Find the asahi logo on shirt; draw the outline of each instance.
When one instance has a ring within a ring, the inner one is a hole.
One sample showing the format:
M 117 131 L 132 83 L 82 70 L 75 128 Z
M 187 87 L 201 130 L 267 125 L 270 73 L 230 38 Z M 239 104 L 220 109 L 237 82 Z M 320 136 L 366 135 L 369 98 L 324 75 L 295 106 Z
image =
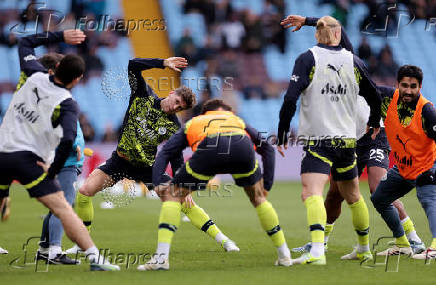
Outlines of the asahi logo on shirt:
M 334 94 L 345 95 L 347 92 L 347 87 L 346 83 L 345 85 L 340 84 L 336 86 L 332 84 L 328 83 L 327 83 L 321 91 L 321 94 Z
M 27 107 L 25 103 L 24 102 L 22 103 L 16 104 L 15 103 L 14 108 L 17 112 L 17 116 L 16 116 L 20 121 L 24 119 L 30 122 L 31 123 L 35 123 L 38 119 L 39 117 L 34 110 L 31 111 L 27 109 Z

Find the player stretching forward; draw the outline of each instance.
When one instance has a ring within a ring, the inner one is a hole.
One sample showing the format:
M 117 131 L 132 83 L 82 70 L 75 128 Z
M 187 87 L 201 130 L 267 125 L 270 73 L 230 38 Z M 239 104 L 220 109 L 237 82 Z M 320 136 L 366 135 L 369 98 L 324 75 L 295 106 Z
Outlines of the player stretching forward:
M 395 165 L 381 181 L 376 190 L 371 197 L 374 206 L 381 215 L 391 230 L 396 239 L 393 247 L 379 253 L 381 255 L 413 254 L 410 244 L 404 232 L 398 212 L 390 203 L 405 195 L 416 187 L 417 197 L 426 213 L 433 238 L 431 245 L 424 253 L 413 255 L 416 259 L 436 258 L 436 178 L 435 174 L 436 166 L 436 128 L 436 111 L 432 103 L 425 98 L 420 92 L 422 86 L 423 72 L 418 66 L 404 65 L 398 71 L 397 75 L 398 89 L 383 87 L 379 87 L 383 98 L 382 115 L 386 129 L 387 138 L 392 149 Z
M 374 192 L 382 177 L 386 174 L 389 167 L 389 156 L 390 148 L 387 139 L 384 127 L 382 127 L 375 140 L 371 140 L 371 133 L 366 133 L 366 125 L 370 111 L 369 107 L 361 96 L 358 97 L 356 125 L 357 146 L 356 147 L 358 175 L 359 177 L 367 166 L 368 182 L 370 193 Z M 325 236 L 324 240 L 327 247 L 330 234 L 333 231 L 334 223 L 341 214 L 341 205 L 344 199 L 339 192 L 337 184 L 333 179 L 330 179 L 330 187 L 325 200 L 325 206 L 327 214 L 327 223 L 325 229 Z M 417 234 L 413 223 L 407 214 L 401 201 L 397 200 L 392 203 L 398 210 L 403 227 L 410 243 L 414 253 L 420 253 L 425 250 L 425 246 Z M 290 15 L 280 23 L 286 28 L 295 27 L 293 31 L 298 31 L 303 25 L 312 26 L 316 26 L 317 18 L 313 18 L 296 15 Z M 353 53 L 353 47 L 344 29 L 341 26 L 341 40 L 339 45 Z M 357 246 L 350 254 L 342 256 L 341 259 L 348 260 L 357 259 Z M 310 251 L 311 244 L 310 242 L 304 246 L 292 249 L 294 252 Z
M 255 157 L 253 141 L 258 141 L 259 135 L 255 130 L 246 126 L 242 119 L 233 114 L 230 107 L 221 100 L 214 99 L 206 102 L 203 107 L 202 114 L 192 119 L 167 142 L 158 156 L 153 169 L 153 184 L 160 185 L 160 175 L 164 170 L 171 158 L 180 155 L 185 148 L 190 146 L 194 152 L 192 156 L 174 176 L 169 186 L 157 186 L 163 201 L 159 220 L 158 243 L 156 253 L 148 263 L 138 266 L 138 270 L 169 270 L 169 254 L 172 238 L 180 222 L 180 216 L 184 201 L 190 202 L 188 198 L 192 191 L 205 189 L 207 182 L 217 174 L 232 174 L 236 185 L 243 187 L 253 206 L 255 207 L 262 226 L 277 248 L 279 258 L 275 265 L 291 266 L 290 252 L 285 241 L 284 234 L 280 227 L 276 212 L 264 195 L 264 186 L 262 182 L 262 175 Z M 274 149 L 268 144 L 257 145 L 257 151 L 267 160 L 274 156 Z M 268 163 L 264 166 L 266 186 L 270 188 L 273 182 L 274 164 Z
M 0 128 L 0 186 L 1 190 L 7 188 L 15 178 L 26 188 L 30 196 L 34 197 L 48 208 L 55 215 L 61 220 L 67 236 L 85 250 L 87 257 L 91 262 L 91 270 L 119 270 L 119 266 L 110 264 L 102 258 L 84 226 L 64 197 L 54 176 L 59 172 L 66 160 L 76 135 L 76 128 L 78 113 L 77 103 L 72 99 L 69 89 L 73 88 L 82 78 L 85 68 L 84 62 L 78 55 L 67 55 L 60 62 L 53 77 L 41 72 L 37 72 L 30 76 L 11 101 Z M 58 120 L 51 121 L 57 105 L 61 105 Z
M 133 59 L 129 61 L 128 69 L 131 88 L 131 95 L 128 109 L 125 116 L 117 150 L 113 152 L 112 157 L 97 169 L 95 169 L 80 188 L 77 196 L 76 211 L 85 224 L 90 229 L 94 214 L 92 202 L 92 197 L 98 192 L 124 178 L 140 181 L 146 184 L 152 184 L 152 169 L 159 144 L 168 139 L 180 128 L 180 124 L 175 114 L 183 110 L 191 108 L 195 103 L 195 95 L 189 87 L 182 86 L 170 92 L 168 97 L 162 99 L 157 97 L 151 87 L 147 85 L 141 74 L 143 70 L 168 67 L 178 72 L 187 65 L 186 59 L 178 57 L 171 57 L 166 59 Z M 218 228 L 203 209 L 196 205 L 190 208 L 184 207 L 183 210 L 193 224 L 213 238 L 227 251 L 239 251 L 238 247 L 225 235 Z M 174 172 L 184 163 L 182 154 L 171 160 L 171 165 Z M 67 253 L 74 253 L 79 249 L 75 246 L 67 251 Z M 164 177 L 164 170 L 162 172 L 162 180 Z M 204 220 L 208 223 L 198 222 Z
M 292 77 L 280 113 L 280 121 L 278 131 L 278 150 L 283 155 L 281 144 L 287 149 L 287 135 L 291 119 L 295 112 L 298 98 L 302 92 L 300 114 L 299 139 L 305 138 L 304 154 L 301 164 L 301 176 L 303 188 L 302 197 L 307 210 L 308 222 L 312 239 L 312 246 L 309 252 L 294 260 L 294 264 L 313 264 L 322 265 L 326 264 L 324 249 L 324 232 L 326 221 L 326 210 L 324 206 L 322 194 L 324 185 L 328 181 L 330 172 L 338 185 L 339 190 L 351 209 L 353 224 L 358 236 L 359 245 L 357 255 L 359 259 L 372 258 L 369 248 L 369 216 L 367 207 L 359 191 L 355 156 L 356 138 L 356 120 L 355 115 L 358 95 L 364 96 L 371 109 L 368 126 L 376 128 L 372 139 L 379 132 L 380 110 L 380 99 L 374 84 L 367 74 L 366 69 L 362 61 L 351 53 L 339 46 L 341 39 L 341 27 L 338 21 L 332 17 L 326 16 L 318 20 L 317 25 L 316 38 L 319 44 L 299 56 L 296 61 Z

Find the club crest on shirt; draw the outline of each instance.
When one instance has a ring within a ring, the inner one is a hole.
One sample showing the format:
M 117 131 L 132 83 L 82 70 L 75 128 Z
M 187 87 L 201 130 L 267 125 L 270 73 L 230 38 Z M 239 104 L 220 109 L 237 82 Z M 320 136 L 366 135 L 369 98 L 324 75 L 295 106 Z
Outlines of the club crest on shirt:
M 167 133 L 167 129 L 164 127 L 159 127 L 158 131 L 159 135 L 163 135 Z

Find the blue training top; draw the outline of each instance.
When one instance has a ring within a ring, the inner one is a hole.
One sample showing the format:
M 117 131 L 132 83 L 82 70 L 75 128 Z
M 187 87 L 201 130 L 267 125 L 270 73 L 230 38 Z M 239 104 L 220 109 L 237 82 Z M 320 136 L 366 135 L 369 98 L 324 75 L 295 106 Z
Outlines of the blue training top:
M 84 153 L 85 143 L 83 133 L 80 126 L 79 122 L 77 120 L 77 135 L 74 142 L 73 147 L 64 165 L 64 167 L 73 166 L 75 166 L 79 168 L 83 166 L 84 160 L 85 158 Z M 80 148 L 81 154 L 81 158 L 78 162 L 77 160 L 77 154 L 76 149 L 78 145 Z

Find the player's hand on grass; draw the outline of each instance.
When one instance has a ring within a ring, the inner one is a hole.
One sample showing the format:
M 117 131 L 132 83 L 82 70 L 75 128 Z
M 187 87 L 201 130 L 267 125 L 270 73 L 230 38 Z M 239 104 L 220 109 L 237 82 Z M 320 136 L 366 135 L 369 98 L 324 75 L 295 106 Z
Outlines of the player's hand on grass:
M 164 59 L 164 66 L 169 68 L 175 71 L 180 72 L 181 72 L 180 68 L 184 68 L 188 66 L 188 63 L 186 59 L 182 57 L 169 57 L 171 58 Z
M 50 168 L 50 165 L 45 163 L 41 161 L 37 161 L 37 163 L 36 161 L 37 165 L 41 167 L 45 173 L 48 173 L 48 169 Z
M 305 17 L 298 15 L 290 15 L 283 19 L 280 24 L 286 29 L 292 27 L 296 27 L 291 31 L 294 32 L 300 30 L 301 28 L 305 23 L 306 17 Z
M 63 32 L 64 38 L 64 42 L 71 45 L 76 45 L 81 43 L 85 40 L 86 36 L 83 31 L 75 29 L 68 29 L 70 30 L 66 30 Z

